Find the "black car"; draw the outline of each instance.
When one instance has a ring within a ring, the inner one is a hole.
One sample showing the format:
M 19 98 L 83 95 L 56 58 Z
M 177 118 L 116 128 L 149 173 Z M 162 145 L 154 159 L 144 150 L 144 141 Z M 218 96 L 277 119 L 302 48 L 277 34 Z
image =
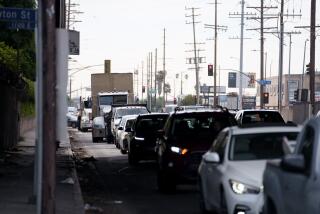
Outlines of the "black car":
M 197 170 L 203 154 L 209 149 L 219 132 L 224 128 L 229 126 L 233 126 L 237 124 L 233 115 L 226 110 L 205 110 L 190 112 L 189 111 L 177 112 L 171 114 L 166 123 L 163 130 L 159 131 L 157 145 L 156 149 L 158 158 L 158 187 L 160 191 L 169 191 L 174 190 L 177 184 L 184 183 L 195 183 L 197 178 Z
M 274 110 L 269 110 L 260 109 L 256 110 L 239 110 L 236 115 L 235 118 L 239 126 L 244 126 L 249 124 L 253 124 L 253 125 L 258 123 L 261 124 L 261 123 L 268 124 L 276 124 L 274 123 L 281 124 L 285 124 L 285 122 L 282 116 L 278 111 Z
M 137 161 L 144 160 L 154 160 L 156 157 L 155 149 L 157 136 L 156 134 L 159 129 L 162 129 L 169 115 L 165 113 L 153 113 L 151 114 L 146 114 L 138 116 L 135 123 L 132 128 L 132 137 L 129 142 L 128 149 L 128 160 L 129 164 L 135 164 L 139 162 Z M 130 131 L 129 129 L 125 131 Z

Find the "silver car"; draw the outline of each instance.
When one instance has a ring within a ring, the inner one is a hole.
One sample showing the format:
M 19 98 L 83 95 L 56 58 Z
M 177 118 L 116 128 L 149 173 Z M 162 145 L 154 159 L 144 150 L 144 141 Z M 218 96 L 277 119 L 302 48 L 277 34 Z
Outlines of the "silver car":
M 100 116 L 94 118 L 92 124 L 92 141 L 95 142 L 103 141 L 103 140 L 106 136 L 105 128 L 105 124 L 104 117 Z

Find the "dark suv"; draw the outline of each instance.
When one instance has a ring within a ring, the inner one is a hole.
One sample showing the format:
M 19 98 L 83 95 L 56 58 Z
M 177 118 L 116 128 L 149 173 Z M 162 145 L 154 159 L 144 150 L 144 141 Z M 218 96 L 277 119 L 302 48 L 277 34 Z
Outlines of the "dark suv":
M 129 164 L 136 164 L 140 160 L 155 160 L 156 156 L 155 149 L 157 136 L 156 134 L 159 129 L 162 129 L 169 115 L 165 113 L 154 113 L 150 114 L 146 114 L 138 116 L 135 123 L 132 128 L 132 136 L 128 146 L 128 160 Z M 130 131 L 129 129 L 125 131 Z
M 158 139 L 156 148 L 158 159 L 158 189 L 165 192 L 174 190 L 177 184 L 182 183 L 195 183 L 197 176 L 197 170 L 202 158 L 202 155 L 209 149 L 219 132 L 224 128 L 229 126 L 233 126 L 237 124 L 233 116 L 226 110 L 203 110 L 191 112 L 185 111 L 172 113 L 165 124 L 164 129 L 158 132 Z

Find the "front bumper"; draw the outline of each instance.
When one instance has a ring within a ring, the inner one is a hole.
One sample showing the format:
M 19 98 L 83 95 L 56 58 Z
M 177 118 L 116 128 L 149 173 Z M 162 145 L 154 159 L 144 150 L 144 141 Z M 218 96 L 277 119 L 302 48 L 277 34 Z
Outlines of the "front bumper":
M 264 203 L 263 192 L 261 192 L 258 194 L 245 194 L 239 195 L 234 193 L 230 187 L 229 185 L 226 191 L 225 189 L 225 195 L 227 202 L 228 209 L 228 213 L 237 214 L 237 213 L 252 214 L 258 214 L 262 213 L 263 203 Z

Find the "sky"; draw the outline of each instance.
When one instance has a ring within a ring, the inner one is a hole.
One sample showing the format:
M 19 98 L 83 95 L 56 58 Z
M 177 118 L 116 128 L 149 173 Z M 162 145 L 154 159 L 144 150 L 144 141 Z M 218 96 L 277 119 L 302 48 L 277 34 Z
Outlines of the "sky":
M 200 56 L 206 58 L 206 63 L 200 65 L 200 84 L 213 85 L 213 77 L 207 77 L 207 64 L 213 64 L 214 40 L 208 40 L 214 36 L 214 30 L 204 28 L 204 24 L 214 24 L 214 5 L 210 4 L 210 0 L 133 0 L 72 0 L 72 3 L 78 3 L 78 7 L 72 8 L 83 12 L 74 16 L 79 21 L 70 27 L 80 32 L 80 56 L 72 56 L 69 65 L 69 74 L 84 66 L 98 65 L 72 75 L 72 90 L 84 87 L 90 87 L 90 73 L 102 73 L 104 60 L 111 59 L 111 72 L 132 72 L 137 68 L 139 72 L 139 95 L 141 98 L 141 76 L 142 62 L 145 72 L 148 53 L 152 51 L 154 56 L 157 47 L 158 59 L 158 70 L 162 70 L 163 50 L 163 30 L 166 29 L 166 68 L 168 75 L 168 80 L 172 89 L 171 98 L 176 87 L 176 95 L 180 94 L 180 79 L 175 79 L 176 73 L 188 74 L 188 79 L 183 79 L 183 94 L 195 94 L 195 71 L 190 69 L 195 66 L 186 64 L 186 58 L 194 56 L 188 50 L 193 50 L 193 46 L 188 43 L 193 43 L 193 36 L 192 25 L 185 23 L 192 21 L 188 16 L 192 12 L 186 8 L 196 7 L 196 17 L 196 41 L 200 43 Z M 229 69 L 239 70 L 240 40 L 230 38 L 240 36 L 240 18 L 230 18 L 229 13 L 240 12 L 241 8 L 240 0 L 232 0 L 224 1 L 220 0 L 218 6 L 218 25 L 228 26 L 227 31 L 220 31 L 218 37 L 217 66 L 221 68 L 217 83 L 226 87 Z M 303 17 L 285 18 L 285 31 L 300 31 L 301 35 L 292 35 L 291 74 L 302 73 L 304 45 L 305 41 L 309 36 L 309 32 L 305 29 L 296 29 L 295 26 L 310 25 L 310 2 L 305 0 L 288 0 L 285 5 L 285 12 L 291 14 L 301 14 Z M 250 28 L 259 28 L 260 24 L 257 20 L 245 20 L 245 30 L 244 53 L 244 72 L 254 72 L 260 79 L 260 35 L 258 31 L 249 31 Z M 276 76 L 278 72 L 279 46 L 279 39 L 273 34 L 265 34 L 265 49 L 267 57 L 267 76 Z M 288 74 L 289 62 L 289 37 L 286 35 L 284 50 L 284 74 Z M 259 14 L 258 10 L 246 8 L 250 6 L 260 6 L 260 0 L 247 0 L 245 12 Z M 265 0 L 265 6 L 281 6 L 277 0 Z M 277 27 L 277 19 L 265 21 L 265 27 Z M 271 14 L 278 14 L 280 9 L 271 9 L 265 12 Z M 244 94 L 255 95 L 255 90 L 245 89 Z M 309 59 L 309 50 L 307 45 L 306 63 Z M 316 69 L 319 70 L 319 60 L 316 60 Z M 319 58 L 319 51 L 316 51 L 316 58 Z M 228 88 L 229 92 L 238 90 Z M 317 15 L 317 24 L 320 20 Z M 317 12 L 320 9 L 318 4 Z M 72 96 L 80 95 L 76 93 Z

